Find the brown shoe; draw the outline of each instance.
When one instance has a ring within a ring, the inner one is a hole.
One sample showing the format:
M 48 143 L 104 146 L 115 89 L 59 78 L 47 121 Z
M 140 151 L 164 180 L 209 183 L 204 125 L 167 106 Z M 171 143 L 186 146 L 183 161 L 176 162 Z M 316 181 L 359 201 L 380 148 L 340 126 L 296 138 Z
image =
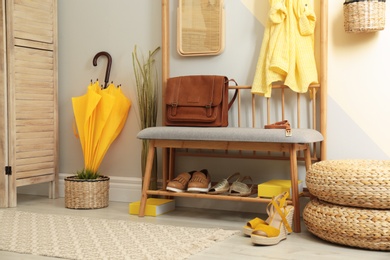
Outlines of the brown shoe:
M 202 170 L 198 172 L 194 172 L 192 175 L 192 177 L 189 182 L 188 185 L 187 191 L 190 192 L 208 192 L 211 186 L 211 179 L 209 174 L 207 170 L 205 169 Z
M 166 190 L 167 190 L 175 192 L 185 192 L 187 188 L 188 183 L 192 176 L 192 173 L 196 172 L 194 171 L 190 172 L 185 172 L 181 173 L 175 178 L 167 184 Z

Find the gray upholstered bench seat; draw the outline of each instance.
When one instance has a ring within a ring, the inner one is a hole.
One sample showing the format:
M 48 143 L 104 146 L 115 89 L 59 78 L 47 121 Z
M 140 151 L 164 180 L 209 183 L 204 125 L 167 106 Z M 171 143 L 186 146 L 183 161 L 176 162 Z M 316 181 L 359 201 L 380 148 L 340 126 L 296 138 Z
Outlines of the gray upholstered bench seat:
M 284 129 L 269 129 L 255 128 L 233 127 L 181 127 L 160 126 L 156 127 L 152 127 L 144 129 L 138 133 L 137 138 L 141 139 L 156 140 L 172 140 L 195 141 L 218 141 L 241 142 L 253 142 L 276 143 L 299 143 L 303 144 L 319 142 L 323 140 L 323 136 L 319 131 L 311 129 L 292 129 L 292 136 L 286 137 Z

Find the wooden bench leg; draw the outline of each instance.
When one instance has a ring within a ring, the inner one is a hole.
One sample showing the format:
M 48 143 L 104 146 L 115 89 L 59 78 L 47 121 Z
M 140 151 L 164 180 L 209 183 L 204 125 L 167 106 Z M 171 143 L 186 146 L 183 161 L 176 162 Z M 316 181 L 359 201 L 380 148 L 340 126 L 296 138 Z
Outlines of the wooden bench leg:
M 146 203 L 148 195 L 147 194 L 147 190 L 148 192 L 150 186 L 151 176 L 153 164 L 155 153 L 154 141 L 150 139 L 149 143 L 148 154 L 146 163 L 145 167 L 145 171 L 143 179 L 143 183 L 141 199 L 140 204 L 139 213 L 139 217 L 143 217 L 145 214 Z
M 292 144 L 291 143 L 289 155 L 290 153 L 290 170 L 291 178 L 292 194 L 291 194 L 293 206 L 294 206 L 294 215 L 293 222 L 294 232 L 299 233 L 301 232 L 300 219 L 300 206 L 299 199 L 298 178 L 298 174 L 297 155 L 297 151 L 296 144 Z
M 308 143 L 307 146 L 305 150 L 304 151 L 304 156 L 306 172 L 309 171 L 312 165 L 310 149 L 310 145 Z
M 169 181 L 173 179 L 174 178 L 175 166 L 176 152 L 175 148 L 170 148 L 169 151 L 170 154 L 169 159 L 169 167 L 167 168 L 168 174 L 168 179 Z
M 312 159 L 311 154 L 310 145 L 308 144 L 304 154 L 304 158 L 305 162 L 306 174 L 309 171 L 312 165 Z M 311 191 L 307 191 L 308 192 L 304 195 L 307 195 L 312 201 L 315 197 L 309 192 Z
M 162 189 L 165 190 L 167 185 L 167 181 L 169 180 L 169 171 L 171 156 L 172 156 L 170 150 L 172 149 L 163 147 L 162 150 Z

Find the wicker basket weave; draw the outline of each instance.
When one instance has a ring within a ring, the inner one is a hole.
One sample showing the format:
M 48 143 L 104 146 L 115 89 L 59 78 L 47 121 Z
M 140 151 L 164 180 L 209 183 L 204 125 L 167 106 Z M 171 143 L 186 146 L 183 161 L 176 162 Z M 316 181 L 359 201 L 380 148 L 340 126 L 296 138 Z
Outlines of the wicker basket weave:
M 346 32 L 354 33 L 371 32 L 383 30 L 385 26 L 385 7 L 386 5 L 385 0 L 346 0 L 343 6 L 344 14 L 344 28 Z
M 390 251 L 390 210 L 379 210 L 340 206 L 321 201 L 316 199 L 309 202 L 306 206 L 303 212 L 303 219 L 308 230 L 310 232 L 322 239 L 330 242 L 349 246 L 375 250 Z
M 95 209 L 107 207 L 109 203 L 109 183 L 110 177 L 102 176 L 97 179 L 79 179 L 75 176 L 71 176 L 66 178 L 65 179 L 65 207 L 75 209 Z
M 332 203 L 342 205 L 368 208 L 379 209 L 390 209 L 390 160 L 327 160 L 314 163 L 306 175 L 306 181 L 307 187 L 310 193 L 321 200 Z
M 179 1 L 177 25 L 178 38 L 177 45 L 178 53 L 183 56 L 191 56 L 218 55 L 224 50 L 224 36 L 225 38 L 224 29 L 224 0 L 215 0 L 213 1 L 209 1 L 208 4 L 204 4 L 205 1 Z M 191 17 L 186 14 L 192 14 Z

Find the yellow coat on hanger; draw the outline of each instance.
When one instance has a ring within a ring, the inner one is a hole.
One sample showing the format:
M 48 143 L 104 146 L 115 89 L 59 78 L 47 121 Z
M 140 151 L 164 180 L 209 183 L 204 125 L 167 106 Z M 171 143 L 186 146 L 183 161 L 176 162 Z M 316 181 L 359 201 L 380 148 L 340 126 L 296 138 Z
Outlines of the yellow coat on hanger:
M 258 62 L 252 87 L 252 93 L 259 94 L 269 97 L 271 96 L 273 82 L 282 81 L 286 85 L 296 92 L 303 93 L 307 91 L 310 84 L 314 83 L 318 83 L 318 77 L 314 54 L 314 33 L 316 18 L 314 11 L 310 5 L 310 0 L 270 0 L 271 7 Z

